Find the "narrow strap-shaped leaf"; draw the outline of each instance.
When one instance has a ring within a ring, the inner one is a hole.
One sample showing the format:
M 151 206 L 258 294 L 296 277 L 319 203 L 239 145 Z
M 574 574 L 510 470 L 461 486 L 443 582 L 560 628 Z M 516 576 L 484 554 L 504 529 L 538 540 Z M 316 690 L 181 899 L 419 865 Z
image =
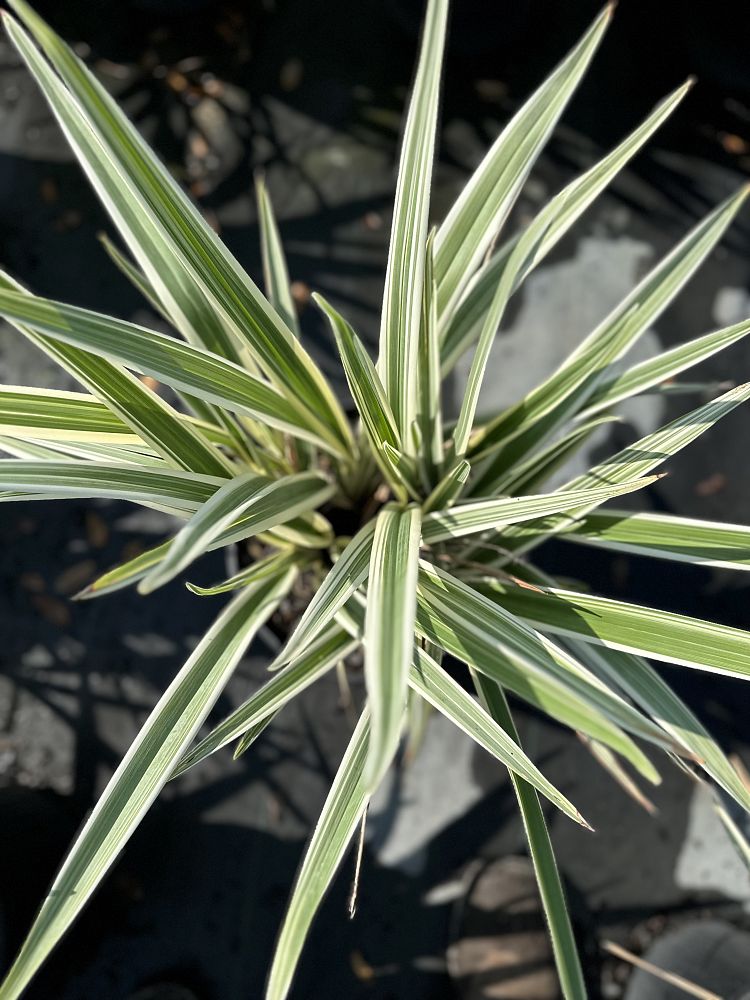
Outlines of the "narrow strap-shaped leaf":
M 253 376 L 237 365 L 216 355 L 138 325 L 76 307 L 0 289 L 0 314 L 54 338 L 91 352 L 97 352 L 166 383 L 233 411 L 248 414 L 270 425 L 313 442 L 328 451 L 332 451 L 332 443 L 315 419 L 308 417 L 270 385 Z
M 255 184 L 258 218 L 260 230 L 264 280 L 266 295 L 276 311 L 289 329 L 299 338 L 300 334 L 299 323 L 292 295 L 287 264 L 271 201 L 262 175 L 257 173 Z
M 565 187 L 540 211 L 535 220 L 540 232 L 529 255 L 515 275 L 512 287 L 514 292 L 531 271 L 544 259 L 580 216 L 660 126 L 682 100 L 691 85 L 691 79 L 658 104 L 644 122 L 610 153 L 579 177 Z M 447 374 L 455 363 L 478 336 L 496 289 L 517 243 L 524 234 L 519 234 L 504 245 L 477 271 L 454 313 L 443 322 L 441 333 L 441 353 L 443 373 Z
M 315 638 L 333 619 L 367 577 L 369 571 L 375 528 L 375 523 L 369 520 L 346 546 L 315 593 L 292 634 L 272 666 L 287 662 Z
M 46 440 L 92 441 L 96 443 L 129 444 L 146 446 L 145 442 L 113 411 L 94 395 L 87 393 L 18 386 L 0 386 L 0 428 L 4 434 L 33 437 Z M 180 421 L 195 424 L 206 438 L 226 447 L 231 446 L 231 438 L 222 428 L 195 420 L 182 414 L 178 414 Z
M 361 640 L 353 637 L 336 624 L 331 624 L 324 632 L 287 666 L 273 675 L 262 687 L 220 723 L 192 749 L 186 753 L 172 776 L 177 777 L 235 739 L 242 736 L 270 715 L 274 714 L 293 698 L 356 648 Z
M 191 397 L 183 393 L 182 397 L 192 412 L 222 435 L 222 441 L 243 456 L 248 450 L 252 451 L 252 446 L 237 425 L 233 416 L 205 401 Z M 105 234 L 101 233 L 98 238 L 111 260 L 150 304 L 154 310 L 171 324 L 174 320 L 160 300 L 156 291 L 148 279 L 112 242 Z M 204 314 L 200 321 L 189 328 L 191 342 L 211 348 L 211 338 L 205 336 L 206 327 Z M 210 440 L 215 440 L 215 435 L 207 434 Z M 179 317 L 176 324 L 180 329 Z
M 546 631 L 677 664 L 744 679 L 750 679 L 750 633 L 743 630 L 675 613 L 607 598 L 559 589 L 531 590 L 495 581 L 485 583 L 482 589 L 512 614 Z
M 366 772 L 366 784 L 370 791 L 377 786 L 388 768 L 397 749 L 405 712 L 409 669 L 412 661 L 415 631 L 416 595 L 421 520 L 420 509 L 415 505 L 402 510 L 392 506 L 384 508 L 376 518 L 369 568 L 367 609 L 365 619 L 365 678 L 372 720 L 372 725 Z
M 172 539 L 168 539 L 102 574 L 74 597 L 80 601 L 107 595 L 142 580 L 168 553 Z M 263 540 L 274 546 L 291 545 L 302 548 L 317 550 L 326 549 L 334 539 L 329 524 L 317 511 L 314 515 L 303 515 L 262 534 Z M 246 518 L 242 517 L 206 547 L 206 551 L 212 551 L 242 540 L 253 532 L 247 530 Z M 190 513 L 179 512 L 185 517 Z
M 292 980 L 307 933 L 317 910 L 336 872 L 364 812 L 369 798 L 367 783 L 364 776 L 365 762 L 368 754 L 369 722 L 368 713 L 366 709 L 361 717 L 337 772 L 306 851 L 295 885 L 275 950 L 265 996 L 266 1000 L 284 1000 L 288 996 Z
M 596 413 L 632 396 L 646 391 L 675 376 L 715 354 L 743 338 L 750 332 L 750 319 L 708 334 L 663 352 L 657 356 L 635 365 L 624 372 L 603 380 L 599 389 L 590 400 L 581 419 L 587 419 Z
M 435 273 L 439 291 L 438 312 L 440 316 L 448 316 L 508 215 L 535 161 L 553 130 L 569 99 L 586 70 L 611 17 L 612 7 L 608 5 L 569 54 L 509 122 L 470 179 L 439 229 L 435 243 Z
M 563 889 L 545 819 L 536 791 L 527 781 L 511 772 L 511 777 L 520 810 L 552 943 L 554 956 L 564 1000 L 586 1000 L 587 992 Z M 475 681 L 481 697 L 489 713 L 515 742 L 519 743 L 519 737 L 502 688 L 490 679 L 475 673 Z
M 750 791 L 716 742 L 695 715 L 647 661 L 635 655 L 569 638 L 566 643 L 589 667 L 610 683 L 616 685 L 647 713 L 681 746 L 696 758 L 702 769 L 750 813 Z
M 72 51 L 22 0 L 17 0 L 14 7 L 42 46 L 66 86 L 59 84 L 15 21 L 7 17 L 9 34 L 45 93 L 82 162 L 111 210 L 113 200 L 120 210 L 124 204 L 138 204 L 138 213 L 153 223 L 149 236 L 166 244 L 160 260 L 173 260 L 170 277 L 179 277 L 178 271 L 203 294 L 209 307 L 214 303 L 238 340 L 246 346 L 290 399 L 321 418 L 340 446 L 349 447 L 352 439 L 344 413 L 317 367 L 255 285 L 158 160 L 109 95 Z M 151 267 L 150 279 L 158 268 Z
M 730 815 L 723 805 L 715 803 L 714 808 L 726 831 L 739 857 L 744 863 L 750 874 L 750 844 L 746 836 L 735 821 Z
M 99 497 L 128 500 L 139 503 L 149 499 L 187 512 L 194 512 L 227 481 L 216 477 L 201 476 L 192 473 L 92 462 L 37 462 L 9 459 L 0 461 L 0 488 L 31 493 L 48 492 L 56 497 L 85 498 Z
M 637 441 L 566 484 L 564 490 L 579 489 L 607 482 L 623 482 L 638 476 L 647 475 L 730 413 L 739 405 L 750 399 L 750 382 L 731 389 L 715 399 L 693 410 Z
M 462 459 L 453 465 L 427 498 L 422 506 L 423 514 L 427 515 L 435 511 L 447 511 L 457 499 L 470 474 L 471 466 L 466 460 Z
M 501 444 L 505 446 L 493 462 L 508 468 L 566 419 L 584 407 L 605 376 L 608 366 L 619 359 L 660 315 L 720 240 L 747 197 L 748 188 L 744 187 L 720 205 L 703 220 L 663 259 L 583 342 L 552 375 L 516 404 L 510 407 L 478 432 L 472 440 L 469 457 L 477 458 Z
M 517 739 L 513 739 L 433 658 L 417 646 L 414 652 L 414 663 L 409 674 L 409 683 L 419 694 L 482 747 L 507 766 L 511 772 L 524 778 L 544 795 L 567 816 L 585 827 L 589 826 L 574 805 L 553 785 L 548 781 L 518 745 Z
M 601 427 L 622 421 L 618 415 L 604 414 L 583 422 L 552 442 L 548 446 L 533 454 L 524 462 L 519 463 L 494 482 L 493 491 L 515 495 L 529 493 L 546 481 L 587 443 L 594 433 Z
M 421 315 L 419 331 L 417 374 L 417 422 L 421 432 L 422 447 L 416 450 L 422 466 L 423 478 L 433 487 L 437 482 L 444 458 L 442 415 L 440 357 L 437 310 L 437 286 L 434 275 L 433 247 L 435 230 L 428 237 L 425 255 Z
M 120 271 L 140 293 L 153 309 L 168 323 L 172 323 L 173 319 L 160 300 L 156 291 L 147 278 L 118 248 L 105 233 L 98 233 L 98 239 L 110 259 Z
M 589 514 L 562 536 L 563 540 L 645 556 L 736 570 L 750 570 L 750 526 L 720 523 L 653 513 L 638 513 L 627 510 L 607 510 Z
M 8 317 L 22 334 L 52 358 L 100 399 L 143 440 L 148 443 L 171 464 L 181 468 L 212 475 L 228 476 L 232 466 L 204 437 L 200 429 L 184 420 L 161 398 L 129 373 L 103 357 L 81 350 L 77 346 L 54 341 Z M 37 300 L 9 276 L 0 270 L 0 294 L 8 293 L 29 304 Z
M 376 369 L 365 348 L 349 323 L 318 293 L 313 293 L 313 298 L 327 317 L 333 331 L 348 384 L 360 417 L 370 440 L 373 451 L 376 457 L 385 442 L 397 449 L 401 449 L 401 439 L 395 419 Z
M 18 436 L 27 435 L 52 440 L 94 441 L 100 443 L 143 443 L 141 438 L 114 413 L 95 397 L 87 393 L 73 392 L 18 386 L 0 386 L 0 423 L 3 433 Z
M 298 559 L 298 554 L 292 548 L 286 551 L 275 552 L 270 555 L 256 561 L 222 582 L 206 587 L 186 582 L 187 589 L 198 596 L 214 596 L 242 588 L 266 578 L 275 572 L 281 560 L 286 560 L 290 563 Z M 165 552 L 168 551 L 169 542 L 165 548 Z
M 663 746 L 665 741 L 657 728 L 560 648 L 511 614 L 497 615 L 493 612 L 493 602 L 449 575 L 422 563 L 418 595 L 417 632 L 498 682 L 553 718 L 606 744 L 629 760 L 649 781 L 658 782 L 659 776 L 650 762 L 620 726 Z
M 233 347 L 218 313 L 211 305 L 197 281 L 193 280 L 170 243 L 167 233 L 149 206 L 147 197 L 137 183 L 135 175 L 122 167 L 101 131 L 45 60 L 22 28 L 11 18 L 6 18 L 5 23 L 9 37 L 35 78 L 62 130 L 97 193 L 145 274 L 145 280 L 158 297 L 159 309 L 181 332 L 189 342 L 232 356 Z M 59 48 L 62 60 L 85 78 L 89 72 L 29 7 L 23 10 L 31 24 L 47 37 L 52 46 Z M 117 115 L 122 115 L 107 95 Z M 91 77 L 94 87 L 104 89 Z
M 322 504 L 333 495 L 336 487 L 318 473 L 302 473 L 271 482 L 257 475 L 245 474 L 232 479 L 215 492 L 180 530 L 172 542 L 164 559 L 138 585 L 139 593 L 149 593 L 171 580 L 201 554 L 235 522 L 242 518 L 249 533 L 257 534 L 283 523 Z
M 721 419 L 750 398 L 750 383 L 733 388 L 715 399 L 682 416 L 617 453 L 561 487 L 560 492 L 590 488 L 605 483 L 621 483 L 639 476 L 647 475 L 716 424 Z M 532 522 L 511 526 L 503 532 L 502 544 L 506 549 L 518 552 L 529 550 L 549 535 L 572 526 L 568 517 L 552 518 L 543 526 Z M 575 512 L 577 516 L 584 516 L 590 511 L 584 505 Z
M 0 988 L 1 1000 L 15 1000 L 76 917 L 107 872 L 167 780 L 174 767 L 213 706 L 252 637 L 264 623 L 293 582 L 295 571 L 287 569 L 272 579 L 247 590 L 229 604 L 193 652 L 157 704 L 107 786 L 66 859 L 19 954 Z
M 410 429 L 417 414 L 417 366 L 419 351 L 419 335 L 431 185 L 440 88 L 440 79 L 449 0 L 428 0 L 417 72 L 405 124 L 397 181 L 382 309 L 378 368 L 403 442 L 408 449 Z
M 160 457 L 156 455 L 142 442 L 140 447 L 120 444 L 102 444 L 91 441 L 41 440 L 31 437 L 23 437 L 15 438 L 9 435 L 0 437 L 4 449 L 19 457 L 45 458 L 52 461 L 59 461 L 64 457 L 75 461 L 84 460 L 149 467 L 169 471 L 169 465 Z
M 653 483 L 659 477 L 649 477 L 631 482 L 579 491 L 558 492 L 534 496 L 510 497 L 473 501 L 458 505 L 446 510 L 433 511 L 423 518 L 422 536 L 425 543 L 433 543 L 484 531 L 495 529 L 504 524 L 510 524 L 558 513 L 585 505 L 598 505 L 618 495 L 635 491 Z

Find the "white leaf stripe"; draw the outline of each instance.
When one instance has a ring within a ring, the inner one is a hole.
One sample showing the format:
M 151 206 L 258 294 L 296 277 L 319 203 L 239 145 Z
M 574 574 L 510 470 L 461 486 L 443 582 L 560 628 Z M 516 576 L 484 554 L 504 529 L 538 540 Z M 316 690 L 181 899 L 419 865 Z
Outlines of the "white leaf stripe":
M 146 447 L 146 443 L 125 421 L 93 394 L 70 391 L 9 385 L 0 387 L 0 426 L 4 433 L 14 436 L 26 435 L 50 441 L 55 440 L 93 441 L 97 443 L 130 444 Z M 231 438 L 223 429 L 180 413 L 176 415 L 180 422 L 195 425 L 207 440 L 227 447 L 231 446 Z
M 442 416 L 440 357 L 437 310 L 437 287 L 434 276 L 433 248 L 435 231 L 433 229 L 428 237 L 425 254 L 421 320 L 419 331 L 417 381 L 417 423 L 420 429 L 422 446 L 417 448 L 426 482 L 432 485 L 436 483 L 443 465 L 444 454 Z
M 417 366 L 425 255 L 441 71 L 448 7 L 448 0 L 429 0 L 414 88 L 407 115 L 399 165 L 382 309 L 378 368 L 403 442 L 408 449 L 410 430 L 417 413 Z
M 366 775 L 367 788 L 372 791 L 383 777 L 397 749 L 405 712 L 409 669 L 413 654 L 416 595 L 421 518 L 419 507 L 411 506 L 403 510 L 390 506 L 383 509 L 376 518 L 368 576 L 368 599 L 365 620 L 365 679 L 372 720 Z
M 37 437 L 51 440 L 56 439 L 92 440 L 101 443 L 143 443 L 141 438 L 137 435 L 115 414 L 91 394 L 5 385 L 0 387 L 0 421 L 3 433 L 13 435 L 33 432 Z
M 550 443 L 547 447 L 533 454 L 524 462 L 516 464 L 503 476 L 495 480 L 493 491 L 515 495 L 527 493 L 544 482 L 585 444 L 594 432 L 604 425 L 620 422 L 621 417 L 610 414 L 604 414 L 576 425 L 569 431 Z
M 675 376 L 715 354 L 743 338 L 750 332 L 750 320 L 746 320 L 703 336 L 659 354 L 656 358 L 650 359 L 633 366 L 623 373 L 604 380 L 599 389 L 589 401 L 584 412 L 579 415 L 579 419 L 586 419 L 594 414 L 636 394 L 646 391 Z
M 286 259 L 271 201 L 263 176 L 259 173 L 256 177 L 256 197 L 258 209 L 258 221 L 260 227 L 264 280 L 266 294 L 271 303 L 288 328 L 299 338 L 299 324 L 292 295 Z
M 681 665 L 750 680 L 750 633 L 739 629 L 675 613 L 601 597 L 554 588 L 540 592 L 492 581 L 483 585 L 483 591 L 490 594 L 507 610 L 538 628 L 557 634 L 572 636 L 581 640 Z
M 170 539 L 107 571 L 76 595 L 75 599 L 83 600 L 106 595 L 139 581 L 165 557 L 171 543 Z M 318 513 L 297 518 L 264 533 L 264 539 L 271 545 L 290 545 L 317 550 L 324 549 L 331 544 L 333 537 L 328 522 Z M 244 515 L 206 547 L 206 551 L 211 551 L 244 539 L 254 533 L 249 528 L 248 518 Z M 180 511 L 180 516 L 186 516 L 190 513 Z
M 705 521 L 662 514 L 644 513 L 608 509 L 587 516 L 560 537 L 567 541 L 602 547 L 632 554 L 729 569 L 750 571 L 750 526 Z
M 13 322 L 17 329 L 29 340 L 46 353 L 98 397 L 143 440 L 148 443 L 172 465 L 202 473 L 225 476 L 231 471 L 231 464 L 204 438 L 200 429 L 181 420 L 178 414 L 164 401 L 129 373 L 104 358 L 81 351 L 77 347 L 53 341 L 21 324 Z M 6 290 L 29 302 L 35 299 L 9 276 L 0 271 L 0 295 Z
M 119 190 L 131 189 L 130 202 L 140 202 L 140 209 L 154 216 L 158 235 L 168 234 L 169 251 L 187 270 L 187 276 L 213 300 L 232 325 L 233 333 L 247 344 L 263 366 L 294 400 L 322 417 L 341 445 L 348 446 L 351 437 L 345 416 L 315 364 L 205 220 L 163 168 L 137 132 L 104 89 L 64 43 L 22 0 L 15 0 L 14 9 L 22 16 L 70 89 L 67 100 L 54 100 L 54 93 L 48 95 L 55 111 L 69 127 L 78 114 L 78 124 L 93 130 L 114 165 Z M 43 87 L 46 75 L 28 44 L 24 46 L 20 28 L 9 18 L 8 30 Z
M 138 585 L 139 593 L 149 593 L 171 580 L 241 518 L 247 531 L 257 534 L 281 524 L 322 504 L 334 494 L 336 487 L 317 473 L 310 472 L 286 477 L 272 482 L 253 474 L 240 475 L 229 481 L 215 492 L 180 530 L 172 542 L 164 559 Z
M 433 543 L 498 528 L 499 526 L 559 513 L 588 504 L 597 505 L 618 495 L 635 491 L 653 483 L 659 477 L 648 477 L 631 482 L 578 491 L 559 492 L 534 496 L 512 497 L 472 501 L 443 510 L 426 514 L 423 521 L 422 536 L 425 543 Z
M 492 755 L 501 761 L 513 772 L 526 779 L 564 813 L 576 822 L 585 826 L 589 826 L 574 805 L 548 781 L 518 745 L 456 681 L 431 657 L 416 645 L 414 651 L 414 664 L 410 671 L 409 684 L 433 706 Z
M 493 420 L 471 439 L 470 457 L 478 458 L 501 443 L 505 447 L 495 461 L 508 465 L 527 453 L 541 438 L 541 432 L 548 434 L 565 419 L 582 409 L 601 383 L 609 365 L 618 360 L 659 316 L 717 244 L 746 199 L 749 188 L 743 187 L 709 214 L 664 258 L 579 346 L 552 375 L 520 401 Z
M 100 497 L 130 500 L 137 503 L 147 500 L 163 503 L 186 512 L 193 512 L 209 499 L 226 480 L 173 470 L 165 471 L 131 466 L 89 462 L 72 462 L 34 461 L 7 459 L 0 461 L 0 488 L 22 492 L 48 492 L 57 497 L 86 498 Z
M 368 713 L 365 709 L 355 730 L 325 802 L 300 869 L 276 947 L 266 993 L 265 1000 L 283 1000 L 287 997 L 306 935 L 324 895 L 336 872 L 363 814 L 369 798 L 364 772 L 368 750 L 369 722 Z
M 656 107 L 642 124 L 611 152 L 591 168 L 560 191 L 540 212 L 534 221 L 542 231 L 533 251 L 513 279 L 512 292 L 516 290 L 529 273 L 552 249 L 578 218 L 680 103 L 693 82 L 689 81 L 669 95 Z M 524 235 L 520 234 L 495 253 L 475 274 L 456 310 L 447 323 L 443 323 L 441 334 L 443 374 L 447 374 L 458 359 L 478 335 L 498 283 L 503 274 L 516 244 Z
M 384 442 L 397 449 L 401 449 L 401 438 L 384 389 L 376 370 L 364 347 L 351 326 L 321 295 L 313 292 L 313 299 L 327 316 L 334 334 L 349 388 L 373 449 L 374 455 L 378 456 Z
M 483 594 L 477 593 L 449 575 L 422 562 L 418 595 L 417 629 L 420 634 L 471 665 L 554 718 L 605 743 L 627 758 L 651 781 L 659 781 L 653 766 L 628 736 L 617 727 L 621 724 L 646 739 L 663 743 L 656 727 L 603 685 L 557 646 L 511 614 L 497 615 L 498 607 Z
M 0 289 L 0 314 L 29 326 L 49 336 L 91 352 L 97 352 L 172 386 L 234 411 L 248 414 L 273 426 L 311 441 L 328 451 L 335 450 L 325 431 L 314 418 L 309 418 L 271 386 L 224 358 L 131 323 L 76 307 Z
M 717 398 L 687 413 L 615 454 L 569 482 L 559 492 L 591 488 L 606 483 L 612 484 L 647 475 L 706 431 L 742 403 L 750 399 L 750 383 L 730 390 Z M 549 535 L 572 526 L 568 516 L 550 520 L 540 531 L 540 526 L 533 523 L 509 526 L 503 533 L 503 544 L 506 549 L 516 551 L 528 551 Z M 584 506 L 575 511 L 575 516 L 585 516 L 590 510 Z
M 528 627 L 518 618 L 507 613 L 498 618 L 493 615 L 493 602 L 488 596 L 458 580 L 443 570 L 421 562 L 422 578 L 433 589 L 433 593 L 440 593 L 441 600 L 448 601 L 454 609 L 464 609 L 468 619 L 479 621 L 486 615 L 488 628 L 505 639 L 510 632 L 518 650 L 527 655 L 532 652 L 542 668 L 593 705 L 613 722 L 639 737 L 664 748 L 665 741 L 658 727 L 619 696 L 609 685 L 604 683 L 581 662 L 547 636 Z M 646 765 L 648 779 L 658 784 L 659 778 L 651 765 Z
M 750 792 L 716 742 L 694 714 L 681 700 L 650 664 L 638 656 L 570 638 L 565 642 L 578 656 L 609 683 L 617 686 L 645 711 L 681 746 L 696 757 L 701 767 L 745 809 L 750 813 Z
M 337 625 L 332 624 L 297 657 L 282 670 L 276 673 L 256 692 L 218 725 L 190 751 L 186 753 L 176 769 L 173 777 L 177 777 L 232 741 L 242 736 L 263 720 L 281 709 L 285 704 L 351 653 L 360 644 L 360 640 L 351 636 Z
M 298 554 L 292 549 L 273 553 L 252 563 L 232 576 L 221 582 L 207 587 L 186 582 L 186 587 L 193 593 L 199 596 L 213 596 L 241 588 L 266 578 L 274 572 L 282 559 L 291 563 L 298 559 Z
M 107 786 L 64 863 L 23 946 L 0 989 L 1 1000 L 17 1000 L 34 973 L 83 908 L 171 774 L 172 769 L 204 721 L 250 641 L 290 587 L 296 573 L 288 569 L 275 578 L 247 590 L 227 606 L 164 693 Z
M 123 168 L 101 130 L 95 126 L 96 112 L 87 116 L 72 93 L 52 70 L 25 32 L 12 18 L 8 17 L 5 22 L 9 36 L 47 99 L 52 111 L 92 185 L 145 274 L 145 280 L 157 291 L 162 308 L 189 342 L 232 355 L 232 347 L 217 310 L 212 309 L 198 282 L 187 273 L 183 262 L 176 254 L 137 180 L 138 173 Z M 61 62 L 105 93 L 64 43 L 27 7 L 23 6 L 24 16 L 41 38 L 58 51 Z M 126 121 L 118 108 L 115 113 Z
M 435 273 L 439 291 L 438 314 L 447 317 L 508 214 L 539 153 L 549 137 L 575 88 L 583 75 L 610 20 L 613 7 L 607 6 L 575 47 L 510 121 L 469 180 L 438 231 L 435 243 Z

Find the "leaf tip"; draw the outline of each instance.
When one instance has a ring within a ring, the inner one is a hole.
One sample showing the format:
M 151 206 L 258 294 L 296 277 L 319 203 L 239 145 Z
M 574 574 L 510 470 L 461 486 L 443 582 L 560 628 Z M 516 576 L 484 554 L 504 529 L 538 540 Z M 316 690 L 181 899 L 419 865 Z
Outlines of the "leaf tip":
M 595 833 L 595 829 L 583 816 L 580 812 L 577 812 L 576 815 L 578 823 L 585 829 L 590 832 Z

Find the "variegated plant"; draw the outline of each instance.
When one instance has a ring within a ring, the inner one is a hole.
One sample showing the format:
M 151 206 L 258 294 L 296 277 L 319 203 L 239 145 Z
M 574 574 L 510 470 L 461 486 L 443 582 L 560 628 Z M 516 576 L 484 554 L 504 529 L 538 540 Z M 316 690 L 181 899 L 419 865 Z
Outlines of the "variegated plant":
M 202 594 L 235 593 L 151 714 L 74 844 L 0 992 L 1 1000 L 17 998 L 94 891 L 165 783 L 228 743 L 243 753 L 288 701 L 363 645 L 367 699 L 305 855 L 272 963 L 266 997 L 286 998 L 309 925 L 376 788 L 425 702 L 450 719 L 510 770 L 538 877 L 564 995 L 580 999 L 586 992 L 538 793 L 576 822 L 586 822 L 522 750 L 506 699 L 507 691 L 583 735 L 616 777 L 630 783 L 620 761 L 654 784 L 660 777 L 640 742 L 690 760 L 747 809 L 750 792 L 715 742 L 644 657 L 747 679 L 750 675 L 750 635 L 733 628 L 561 588 L 531 564 L 534 549 L 552 534 L 569 544 L 572 569 L 579 544 L 707 565 L 750 570 L 750 528 L 604 508 L 603 502 L 649 485 L 665 461 L 750 397 L 750 385 L 739 386 L 624 449 L 553 492 L 538 492 L 554 469 L 581 446 L 620 401 L 658 387 L 750 332 L 750 321 L 710 333 L 623 371 L 620 361 L 715 247 L 745 199 L 744 189 L 709 214 L 580 345 L 568 361 L 514 406 L 478 425 L 474 415 L 489 353 L 511 295 L 680 102 L 690 84 L 672 93 L 606 157 L 558 193 L 523 231 L 494 245 L 515 200 L 607 29 L 609 7 L 503 130 L 440 225 L 429 232 L 430 197 L 448 0 L 430 0 L 400 159 L 376 365 L 347 321 L 320 296 L 315 300 L 330 322 L 358 414 L 353 424 L 302 343 L 276 224 L 262 183 L 258 191 L 266 296 L 253 283 L 85 66 L 23 0 L 10 0 L 21 22 L 6 17 L 8 35 L 38 83 L 127 247 L 128 257 L 107 243 L 110 255 L 174 329 L 175 337 L 90 311 L 36 297 L 8 276 L 0 277 L 0 313 L 84 385 L 80 394 L 7 386 L 0 390 L 1 447 L 11 458 L 0 461 L 0 500 L 115 497 L 174 514 L 185 523 L 174 537 L 92 583 L 88 599 L 134 583 L 145 594 L 181 574 L 202 552 L 260 536 L 268 555 Z M 201 726 L 251 639 L 303 573 L 318 587 L 263 687 L 195 744 Z M 467 350 L 474 354 L 458 420 L 450 425 L 441 416 L 441 382 Z M 131 372 L 149 376 L 175 389 L 183 405 L 167 404 Z M 446 653 L 467 665 L 466 685 L 457 684 L 440 663 Z M 353 538 L 336 535 L 355 512 L 361 521 Z

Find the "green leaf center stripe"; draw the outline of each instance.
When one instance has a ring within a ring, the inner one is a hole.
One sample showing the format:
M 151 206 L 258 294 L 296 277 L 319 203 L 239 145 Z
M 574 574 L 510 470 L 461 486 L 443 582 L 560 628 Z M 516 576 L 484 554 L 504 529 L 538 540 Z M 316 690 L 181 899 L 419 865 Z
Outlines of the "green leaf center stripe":
M 640 489 L 653 483 L 658 477 L 649 477 L 631 482 L 587 490 L 555 493 L 524 497 L 513 497 L 470 502 L 458 505 L 448 510 L 429 513 L 424 518 L 422 532 L 423 541 L 429 544 L 496 528 L 503 524 L 509 524 L 577 508 L 586 504 L 599 504 L 615 496 Z
M 574 805 L 553 785 L 549 782 L 518 745 L 450 675 L 445 672 L 433 658 L 417 646 L 414 651 L 414 664 L 410 672 L 409 683 L 425 699 L 485 749 L 500 760 L 514 773 L 526 779 L 566 815 L 580 825 L 589 826 Z
M 242 475 L 231 480 L 217 490 L 179 532 L 172 542 L 164 559 L 140 583 L 138 588 L 141 593 L 149 593 L 171 580 L 204 551 L 213 542 L 241 518 L 248 533 L 257 534 L 288 521 L 300 514 L 316 508 L 333 495 L 335 487 L 318 473 L 302 473 L 272 482 L 253 474 Z
M 338 868 L 363 814 L 369 798 L 364 772 L 365 763 L 368 756 L 369 718 L 366 708 L 359 721 L 337 772 L 315 828 L 299 872 L 277 944 L 264 1000 L 285 1000 L 291 987 L 292 980 L 307 933 L 317 910 Z
M 377 516 L 370 560 L 367 609 L 365 619 L 365 678 L 372 719 L 372 726 L 366 773 L 367 786 L 372 791 L 384 775 L 397 749 L 405 712 L 409 670 L 412 660 L 415 630 L 416 596 L 421 519 L 419 507 L 413 506 L 403 509 L 392 506 L 383 509 Z
M 657 727 L 604 685 L 579 662 L 504 607 L 500 608 L 486 594 L 475 591 L 443 571 L 422 562 L 419 589 L 418 631 L 556 718 L 606 743 L 629 759 L 651 780 L 659 780 L 653 768 L 636 747 L 608 719 L 641 737 L 663 746 L 664 740 Z
M 660 514 L 641 513 L 607 509 L 587 516 L 561 536 L 562 540 L 583 544 L 598 546 L 634 554 L 736 570 L 750 570 L 750 526 L 726 524 Z
M 435 273 L 439 291 L 438 314 L 447 317 L 498 232 L 539 154 L 587 67 L 608 25 L 612 11 L 611 5 L 604 9 L 578 44 L 509 122 L 470 179 L 440 227 L 435 242 Z
M 541 629 L 624 651 L 657 658 L 667 662 L 750 680 L 750 632 L 674 613 L 606 598 L 557 589 L 536 592 L 493 581 L 482 587 L 507 610 Z
M 694 82 L 690 80 L 662 101 L 641 125 L 610 153 L 579 177 L 565 187 L 540 211 L 533 223 L 539 235 L 513 279 L 511 294 L 517 289 L 533 268 L 537 266 L 607 185 L 674 110 Z M 485 263 L 476 272 L 455 312 L 443 321 L 441 334 L 443 373 L 447 374 L 464 351 L 477 336 L 491 303 L 498 282 L 502 279 L 517 244 L 526 234 L 522 233 L 511 239 Z
M 24 492 L 49 492 L 59 497 L 102 497 L 131 500 L 137 503 L 147 500 L 161 502 L 187 512 L 196 510 L 211 497 L 226 480 L 186 472 L 164 471 L 134 466 L 87 462 L 83 463 L 0 459 L 0 485 L 3 489 Z
M 438 107 L 440 79 L 448 6 L 447 0 L 429 0 L 414 90 L 407 115 L 398 173 L 381 320 L 379 362 L 378 366 L 402 440 L 408 449 L 412 422 L 416 418 L 417 398 L 417 365 L 428 218 Z
M 251 415 L 273 426 L 312 441 L 328 451 L 334 450 L 323 429 L 271 386 L 250 374 L 237 365 L 216 355 L 131 323 L 79 308 L 9 291 L 0 291 L 0 313 L 10 319 L 24 323 L 52 337 L 93 352 L 97 352 L 182 390 L 234 411 Z
M 20 0 L 13 5 L 27 23 L 69 89 L 70 101 L 54 102 L 53 95 L 47 94 L 57 113 L 65 115 L 65 104 L 70 104 L 69 119 L 77 116 L 92 130 L 118 168 L 116 172 L 122 186 L 136 187 L 160 229 L 168 234 L 174 254 L 183 262 L 197 287 L 202 288 L 231 323 L 238 337 L 247 344 L 266 370 L 294 401 L 298 401 L 310 413 L 318 413 L 336 437 L 339 446 L 349 447 L 350 433 L 346 419 L 330 388 L 310 357 L 194 206 L 170 177 L 108 94 L 72 52 L 24 2 Z M 10 34 L 19 45 L 21 30 L 8 18 Z M 40 77 L 40 66 L 35 66 L 35 74 Z
M 544 815 L 535 790 L 529 783 L 511 773 L 511 778 L 517 798 L 551 937 L 560 983 L 565 1000 L 587 1000 L 587 993 L 565 897 Z M 502 688 L 481 674 L 475 674 L 475 681 L 482 700 L 491 716 L 506 730 L 510 737 L 520 744 L 517 731 Z

